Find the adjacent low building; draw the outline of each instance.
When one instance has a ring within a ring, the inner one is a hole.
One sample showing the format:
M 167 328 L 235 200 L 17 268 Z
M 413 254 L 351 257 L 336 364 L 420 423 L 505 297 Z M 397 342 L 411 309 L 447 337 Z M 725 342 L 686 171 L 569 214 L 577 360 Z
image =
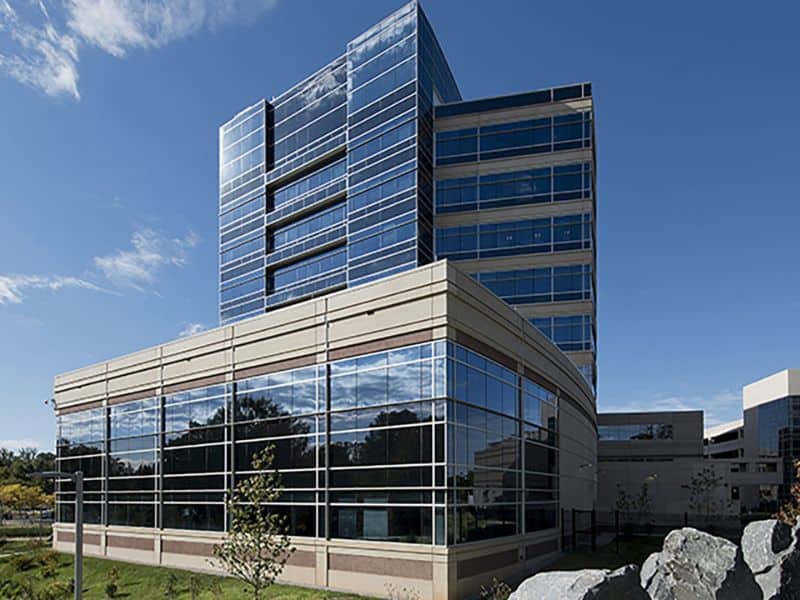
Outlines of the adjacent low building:
M 688 488 L 690 477 L 705 466 L 703 455 L 703 411 L 660 411 L 654 412 L 598 413 L 598 510 L 607 513 L 625 507 L 625 498 L 639 498 L 644 484 L 647 488 L 650 502 L 650 512 L 664 515 L 669 514 L 681 515 L 689 509 L 690 492 Z
M 744 423 L 743 419 L 739 419 L 711 427 L 706 429 L 704 433 L 704 453 L 707 458 L 735 459 L 744 457 Z
M 224 491 L 251 472 L 251 454 L 272 443 L 285 488 L 281 501 L 270 508 L 287 516 L 296 550 L 283 576 L 289 582 L 385 596 L 391 586 L 413 589 L 422 599 L 468 598 L 494 577 L 512 582 L 551 560 L 560 551 L 559 508 L 593 509 L 596 494 L 597 434 L 593 391 L 574 364 L 523 316 L 445 260 L 364 285 L 284 307 L 253 318 L 55 377 L 55 400 L 58 419 L 57 468 L 86 475 L 85 550 L 90 555 L 154 564 L 209 570 L 212 547 L 227 530 Z M 68 552 L 74 542 L 74 495 L 65 481 L 59 484 L 54 546 Z

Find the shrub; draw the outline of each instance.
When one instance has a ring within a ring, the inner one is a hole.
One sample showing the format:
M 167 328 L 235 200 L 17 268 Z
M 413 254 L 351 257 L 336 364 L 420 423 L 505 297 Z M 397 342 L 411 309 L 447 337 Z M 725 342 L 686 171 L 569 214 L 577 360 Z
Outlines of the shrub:
M 9 562 L 11 564 L 15 571 L 20 572 L 28 571 L 36 566 L 38 562 L 37 557 L 35 554 L 28 552 L 13 555 L 10 557 Z
M 489 588 L 481 587 L 480 596 L 481 600 L 507 600 L 513 590 L 505 583 L 494 578 Z
M 774 517 L 793 527 L 800 518 L 800 460 L 795 460 L 793 464 L 795 471 L 795 479 L 790 489 L 790 499 L 782 506 Z
M 119 587 L 118 583 L 119 579 L 119 571 L 117 567 L 112 567 L 107 574 L 107 582 L 104 587 L 105 593 L 107 598 L 115 598 L 119 591 Z

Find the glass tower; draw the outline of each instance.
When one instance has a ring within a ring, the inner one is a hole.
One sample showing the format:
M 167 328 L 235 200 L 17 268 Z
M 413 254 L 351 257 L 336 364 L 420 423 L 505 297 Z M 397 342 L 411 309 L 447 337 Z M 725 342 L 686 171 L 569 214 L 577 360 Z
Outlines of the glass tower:
M 434 258 L 433 189 L 433 106 L 437 103 L 461 100 L 457 86 L 426 17 L 416 2 L 411 2 L 348 44 L 346 53 L 291 89 L 268 102 L 263 100 L 239 113 L 220 129 L 220 321 L 225 324 L 290 303 L 429 263 Z
M 443 258 L 461 262 L 460 267 L 514 307 L 571 358 L 591 384 L 596 382 L 595 187 L 594 117 L 590 83 L 477 100 L 463 101 L 444 54 L 417 0 L 409 3 L 350 42 L 344 54 L 281 95 L 246 108 L 220 129 L 220 322 L 226 324 L 345 287 L 361 284 Z

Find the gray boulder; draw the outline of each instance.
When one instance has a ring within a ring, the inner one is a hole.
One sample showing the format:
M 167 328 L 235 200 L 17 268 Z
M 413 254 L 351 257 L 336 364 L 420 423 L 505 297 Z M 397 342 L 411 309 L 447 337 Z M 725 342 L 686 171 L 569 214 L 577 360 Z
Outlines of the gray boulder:
M 539 573 L 524 581 L 510 596 L 508 600 L 649 600 L 647 593 L 640 587 L 638 566 L 628 565 L 614 571 L 602 569 L 588 569 L 576 571 L 556 571 Z
M 762 592 L 744 561 L 741 550 L 731 542 L 691 528 L 685 528 L 668 533 L 661 552 L 650 555 L 643 565 L 641 572 L 641 585 L 654 600 L 762 600 Z
M 800 598 L 800 523 L 793 528 L 777 520 L 766 520 L 750 523 L 745 527 L 741 543 L 744 560 L 755 576 L 755 580 L 762 590 L 764 600 L 786 600 Z

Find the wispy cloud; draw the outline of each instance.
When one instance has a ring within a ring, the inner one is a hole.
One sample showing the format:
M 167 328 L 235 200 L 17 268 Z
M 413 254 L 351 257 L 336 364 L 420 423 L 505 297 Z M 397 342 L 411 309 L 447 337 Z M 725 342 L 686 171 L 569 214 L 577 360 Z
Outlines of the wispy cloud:
M 65 288 L 78 288 L 96 291 L 107 291 L 102 288 L 86 280 L 75 277 L 54 275 L 10 275 L 4 276 L 0 275 L 0 304 L 21 304 L 27 290 L 38 289 L 47 289 L 51 291 L 58 291 Z
M 607 412 L 664 411 L 704 410 L 704 427 L 709 427 L 730 421 L 741 416 L 742 406 L 742 398 L 741 393 L 724 390 L 707 396 L 691 396 L 665 395 L 648 398 L 641 402 L 612 403 L 602 406 L 602 411 Z
M 133 233 L 129 248 L 116 250 L 106 255 L 93 257 L 93 268 L 81 277 L 57 275 L 18 274 L 0 275 L 0 304 L 21 304 L 31 290 L 49 290 L 54 292 L 69 288 L 74 288 L 119 295 L 124 289 L 133 289 L 144 292 L 152 290 L 161 272 L 168 267 L 181 268 L 187 264 L 191 250 L 199 243 L 199 237 L 191 230 L 181 237 L 170 237 L 152 229 L 138 229 Z
M 157 48 L 207 29 L 212 30 L 224 25 L 252 21 L 272 7 L 277 0 L 126 0 L 40 0 L 14 9 L 7 0 L 0 0 L 0 43 L 5 40 L 10 49 L 3 52 L 0 44 L 0 69 L 19 81 L 39 89 L 52 96 L 65 95 L 78 99 L 79 53 L 84 46 L 95 47 L 117 58 L 125 57 L 130 51 Z
M 0 439 L 0 448 L 4 448 L 10 450 L 17 451 L 24 449 L 32 448 L 40 451 L 43 447 L 40 441 L 29 438 L 22 438 L 20 439 Z
M 21 14 L 10 5 L 7 0 L 0 0 L 0 42 L 4 37 L 13 50 L 3 51 L 5 44 L 0 47 L 0 71 L 5 71 L 8 75 L 24 84 L 40 89 L 49 95 L 56 96 L 64 94 L 79 100 L 78 81 L 78 39 L 68 32 L 61 32 L 55 27 L 43 2 L 38 3 L 38 14 Z
M 179 333 L 179 337 L 187 337 L 203 332 L 208 328 L 204 324 L 198 323 L 188 323 Z
M 171 238 L 162 236 L 152 229 L 143 229 L 133 233 L 130 249 L 118 250 L 108 255 L 94 257 L 94 264 L 110 282 L 119 287 L 143 290 L 153 283 L 158 272 L 168 265 L 183 267 L 186 263 L 189 249 L 197 245 L 199 238 L 192 230 L 182 238 Z

